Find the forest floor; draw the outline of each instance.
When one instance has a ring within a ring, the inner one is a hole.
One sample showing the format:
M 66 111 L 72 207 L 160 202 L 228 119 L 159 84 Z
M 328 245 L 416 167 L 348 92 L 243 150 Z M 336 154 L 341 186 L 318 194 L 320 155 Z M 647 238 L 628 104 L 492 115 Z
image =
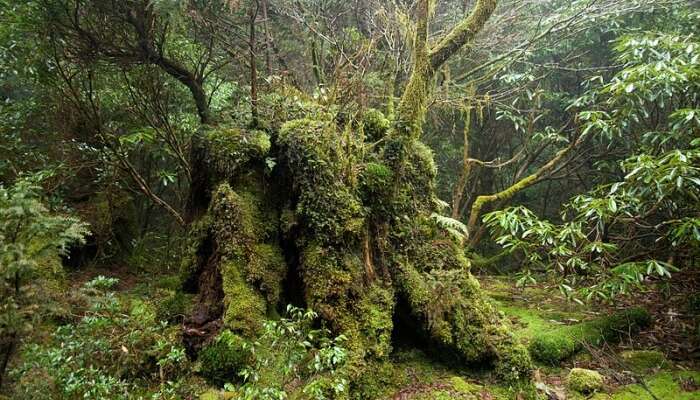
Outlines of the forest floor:
M 606 316 L 631 305 L 641 305 L 650 310 L 654 324 L 638 333 L 627 335 L 619 343 L 605 343 L 601 346 L 587 346 L 577 354 L 555 366 L 538 364 L 535 376 L 536 390 L 547 400 L 581 399 L 604 400 L 700 400 L 700 360 L 697 342 L 689 335 L 697 335 L 692 319 L 682 311 L 689 301 L 676 286 L 668 291 L 676 294 L 663 297 L 641 294 L 615 305 L 591 307 L 567 301 L 555 285 L 540 284 L 518 289 L 511 277 L 479 276 L 481 285 L 513 325 L 515 335 L 525 343 L 529 343 L 535 335 L 554 331 L 562 326 L 578 324 Z M 457 367 L 436 361 L 435 354 L 427 354 L 429 349 L 405 345 L 396 348 L 390 362 L 380 368 L 372 378 L 374 389 L 373 397 L 394 400 L 448 400 L 452 399 L 485 400 L 513 399 L 513 391 L 498 384 L 488 371 Z M 145 274 L 133 274 L 126 268 L 116 268 L 107 272 L 101 269 L 84 271 L 70 279 L 78 285 L 99 275 L 119 278 L 120 282 L 115 289 L 124 297 L 142 298 L 150 295 L 152 287 L 167 286 L 175 277 L 166 275 L 155 277 Z M 586 395 L 567 389 L 567 375 L 572 368 L 583 368 L 597 371 L 604 377 L 604 384 L 599 390 Z M 201 399 L 223 398 L 214 388 L 203 394 Z M 695 278 L 679 277 L 678 281 L 681 286 Z
M 495 301 L 500 309 L 512 322 L 515 335 L 527 344 L 536 335 L 555 331 L 562 326 L 579 324 L 614 314 L 617 310 L 641 305 L 651 313 L 653 324 L 640 332 L 627 335 L 618 343 L 605 343 L 595 347 L 585 345 L 581 352 L 555 366 L 538 364 L 535 379 L 537 389 L 545 398 L 553 400 L 573 399 L 614 400 L 683 400 L 700 399 L 700 367 L 697 344 L 689 335 L 695 334 L 695 327 L 689 325 L 692 318 L 684 311 L 689 300 L 680 287 L 692 281 L 694 277 L 678 277 L 670 290 L 674 295 L 661 297 L 657 294 L 640 294 L 614 305 L 590 307 L 566 300 L 557 287 L 541 284 L 519 289 L 510 277 L 480 276 L 481 285 Z M 466 370 L 442 369 L 414 355 L 412 359 L 398 353 L 400 357 L 394 362 L 404 365 L 418 383 L 398 390 L 393 399 L 469 399 L 492 400 L 513 398 L 509 390 L 494 383 L 488 374 Z M 604 377 L 604 384 L 598 391 L 584 395 L 567 388 L 566 377 L 572 368 L 584 368 L 599 372 Z

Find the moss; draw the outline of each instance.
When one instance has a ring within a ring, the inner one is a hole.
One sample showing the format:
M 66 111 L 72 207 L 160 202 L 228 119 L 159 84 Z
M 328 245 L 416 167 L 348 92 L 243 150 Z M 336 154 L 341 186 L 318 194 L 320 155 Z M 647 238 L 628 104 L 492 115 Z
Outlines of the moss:
M 228 126 L 219 126 L 206 132 L 205 135 L 207 155 L 207 162 L 220 177 L 231 177 L 237 175 L 239 169 L 252 160 L 259 160 L 264 158 L 270 150 L 271 144 L 269 135 L 262 131 L 254 130 L 250 131 Z
M 600 390 L 603 386 L 603 378 L 601 374 L 596 371 L 579 368 L 573 368 L 566 377 L 566 383 L 568 388 L 574 391 L 585 394 L 592 393 Z
M 360 180 L 364 193 L 371 195 L 381 195 L 393 179 L 393 172 L 385 165 L 380 163 L 370 162 L 365 164 L 364 168 L 360 175 Z M 367 197 L 371 202 L 371 197 Z
M 353 139 L 348 135 L 343 135 L 332 121 L 322 121 L 310 119 L 303 119 L 289 122 L 283 125 L 279 135 L 279 142 L 284 156 L 284 160 L 292 174 L 293 191 L 298 195 L 295 211 L 310 235 L 321 242 L 332 243 L 343 242 L 348 235 L 353 236 L 359 235 L 364 225 L 364 209 L 355 192 L 354 179 L 348 175 L 348 170 L 353 170 L 343 145 L 349 146 L 348 141 Z
M 666 358 L 662 352 L 653 350 L 630 350 L 626 351 L 623 351 L 620 355 L 623 361 L 625 368 L 628 368 L 637 373 L 644 373 L 654 369 L 662 368 L 668 364 Z
M 184 287 L 193 287 L 198 279 L 199 268 L 206 260 L 201 259 L 202 255 L 200 251 L 202 246 L 210 236 L 210 227 L 212 224 L 212 219 L 210 214 L 206 214 L 188 227 L 187 239 L 183 252 L 183 256 L 179 268 L 179 274 L 178 278 Z
M 161 296 L 156 305 L 156 317 L 158 321 L 166 321 L 172 323 L 181 321 L 188 311 L 191 301 L 191 297 L 179 291 L 167 290 L 161 290 L 159 294 Z
M 351 398 L 357 400 L 392 398 L 393 395 L 399 388 L 410 384 L 410 380 L 405 373 L 405 369 L 398 366 L 391 362 L 382 361 L 370 363 L 365 369 L 366 372 L 353 381 L 350 390 Z
M 573 355 L 581 348 L 574 335 L 569 334 L 568 330 L 557 330 L 549 335 L 540 335 L 534 339 L 529 348 L 532 355 L 536 360 L 553 365 Z
M 279 300 L 282 282 L 286 274 L 286 265 L 281 250 L 277 244 L 273 244 L 276 222 L 275 216 L 266 211 L 260 194 L 249 191 L 234 192 L 228 184 L 221 184 L 213 195 L 213 200 L 210 212 L 210 228 L 215 238 L 221 258 L 219 269 L 222 277 L 222 286 L 224 297 L 224 325 L 230 329 L 247 337 L 253 337 L 262 326 L 269 304 L 276 305 Z
M 620 336 L 632 332 L 636 332 L 650 324 L 650 316 L 646 310 L 639 308 L 633 308 L 610 316 L 574 325 L 566 326 L 535 336 L 530 345 L 530 353 L 539 361 L 553 365 L 573 355 L 581 349 L 584 343 L 596 346 L 605 342 L 619 340 Z
M 700 393 L 697 391 L 686 391 L 681 387 L 680 382 L 690 380 L 700 383 L 700 372 L 676 371 L 678 372 L 664 372 L 645 377 L 645 383 L 647 387 L 654 395 L 654 397 L 643 387 L 639 384 L 630 385 L 620 389 L 614 393 L 610 394 L 599 393 L 589 398 L 593 400 L 649 400 L 662 399 L 685 400 L 695 400 L 700 398 Z
M 253 256 L 245 267 L 247 280 L 259 288 L 261 292 L 265 293 L 267 302 L 274 305 L 278 303 L 280 299 L 282 283 L 286 272 L 286 265 L 284 257 L 279 246 L 267 243 L 258 243 L 253 246 L 252 251 Z
M 367 139 L 371 141 L 377 141 L 381 139 L 386 135 L 390 128 L 391 124 L 381 111 L 372 108 L 366 111 L 362 116 L 362 123 L 364 132 Z
M 509 337 L 507 332 L 504 332 L 498 337 L 511 339 L 497 342 L 496 346 L 498 359 L 496 363 L 495 373 L 498 377 L 506 382 L 515 383 L 527 383 L 531 375 L 533 369 L 532 360 L 526 347 Z
M 459 357 L 470 364 L 489 360 L 495 364 L 495 371 L 498 376 L 507 381 L 512 382 L 528 379 L 533 369 L 528 351 L 517 342 L 491 305 L 480 295 L 476 281 L 466 271 L 458 271 L 449 279 L 443 274 L 437 279 L 426 276 L 409 266 L 404 265 L 402 285 L 407 294 L 413 310 L 422 314 L 432 339 L 437 341 L 440 346 L 457 350 Z M 441 285 L 439 290 L 429 282 Z M 450 287 L 454 289 L 441 291 Z
M 457 392 L 467 394 L 474 394 L 479 392 L 482 388 L 481 386 L 470 383 L 466 381 L 463 378 L 456 376 L 449 378 L 450 385 L 451 384 L 453 389 Z
M 225 326 L 248 337 L 254 337 L 261 331 L 266 315 L 267 305 L 264 297 L 248 284 L 240 273 L 244 266 L 235 262 L 226 262 L 222 264 L 221 271 L 223 279 L 224 305 L 224 310 L 223 321 Z
M 236 380 L 238 372 L 242 370 L 246 365 L 250 356 L 249 352 L 244 348 L 244 340 L 230 331 L 226 330 L 218 335 L 211 343 L 202 349 L 197 357 L 200 364 L 200 373 L 212 383 L 219 385 Z
M 349 375 L 357 377 L 368 360 L 386 358 L 391 350 L 391 332 L 393 327 L 392 316 L 394 295 L 390 287 L 383 287 L 376 282 L 368 283 L 365 279 L 365 267 L 360 255 L 349 249 L 337 249 L 333 247 L 324 247 L 317 243 L 312 243 L 302 252 L 301 263 L 302 278 L 304 283 L 307 304 L 329 322 L 334 331 L 345 335 L 348 339 L 346 346 L 350 352 Z

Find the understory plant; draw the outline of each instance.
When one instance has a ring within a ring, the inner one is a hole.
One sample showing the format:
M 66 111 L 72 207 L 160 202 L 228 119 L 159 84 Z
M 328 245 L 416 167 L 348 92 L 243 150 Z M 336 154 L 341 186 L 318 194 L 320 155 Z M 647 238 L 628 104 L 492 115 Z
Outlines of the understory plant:
M 187 364 L 185 353 L 179 342 L 177 329 L 155 320 L 155 313 L 148 303 L 135 300 L 128 302 L 121 299 L 109 289 L 119 280 L 100 276 L 88 282 L 79 289 L 77 303 L 84 299 L 84 310 L 77 306 L 75 311 L 81 314 L 74 322 L 59 326 L 45 343 L 35 343 L 27 345 L 22 354 L 22 362 L 10 373 L 16 382 L 15 396 L 19 399 L 43 398 L 50 399 L 84 399 L 88 398 L 131 399 L 176 399 L 186 395 L 180 381 Z
M 84 237 L 88 232 L 86 225 L 74 218 L 61 215 L 50 211 L 42 202 L 40 187 L 28 179 L 18 180 L 11 188 L 0 185 L 0 388 L 4 373 L 23 336 L 32 330 L 36 320 L 39 316 L 39 299 L 42 289 L 40 285 L 45 279 L 59 273 L 61 268 L 59 255 L 65 255 L 70 244 L 84 242 Z
M 288 317 L 264 323 L 264 332 L 256 341 L 244 344 L 244 349 L 250 353 L 252 360 L 239 374 L 245 382 L 238 390 L 238 398 L 245 400 L 280 400 L 295 396 L 316 400 L 343 398 L 348 396 L 348 380 L 343 374 L 342 369 L 347 359 L 347 350 L 343 347 L 346 339 L 343 335 L 332 337 L 328 329 L 314 327 L 318 322 L 318 316 L 314 311 L 287 306 Z
M 574 299 L 608 300 L 641 287 L 647 282 L 670 277 L 671 273 L 685 267 L 692 267 L 697 257 L 700 240 L 700 106 L 698 79 L 700 72 L 700 44 L 694 36 L 678 36 L 654 33 L 647 33 L 623 37 L 616 46 L 620 61 L 626 66 L 607 83 L 590 91 L 571 106 L 586 108 L 577 115 L 584 133 L 608 143 L 609 148 L 624 146 L 631 139 L 638 135 L 635 151 L 616 165 L 601 164 L 601 168 L 612 168 L 620 180 L 600 184 L 584 194 L 576 196 L 562 209 L 561 222 L 544 220 L 525 207 L 517 206 L 488 214 L 483 218 L 499 244 L 509 252 L 522 255 L 527 266 L 519 283 L 533 280 L 531 270 L 550 271 L 561 277 L 561 291 Z

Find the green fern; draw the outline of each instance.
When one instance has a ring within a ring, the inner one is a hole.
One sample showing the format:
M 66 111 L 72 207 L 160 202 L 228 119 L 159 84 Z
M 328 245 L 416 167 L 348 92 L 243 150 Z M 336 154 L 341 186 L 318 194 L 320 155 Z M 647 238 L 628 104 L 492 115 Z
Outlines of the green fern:
M 461 222 L 455 219 L 441 215 L 436 213 L 432 213 L 430 217 L 434 220 L 437 226 L 446 231 L 460 244 L 464 244 L 465 240 L 467 240 L 469 236 L 467 227 Z

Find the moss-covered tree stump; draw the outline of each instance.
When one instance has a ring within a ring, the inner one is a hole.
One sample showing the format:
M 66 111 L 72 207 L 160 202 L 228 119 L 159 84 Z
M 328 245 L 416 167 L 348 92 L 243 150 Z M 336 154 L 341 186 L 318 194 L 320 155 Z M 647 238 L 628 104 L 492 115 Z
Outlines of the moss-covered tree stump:
M 335 333 L 346 335 L 350 359 L 345 371 L 351 379 L 358 377 L 372 362 L 385 360 L 391 352 L 393 330 L 410 328 L 394 324 L 399 320 L 412 320 L 412 335 L 423 335 L 432 346 L 467 363 L 490 363 L 504 380 L 516 381 L 528 378 L 532 367 L 527 350 L 515 341 L 501 315 L 495 310 L 470 273 L 462 248 L 436 224 L 432 214 L 441 210 L 433 189 L 436 172 L 431 151 L 416 139 L 405 139 L 391 132 L 390 124 L 378 111 L 371 111 L 371 118 L 341 118 L 331 110 L 314 105 L 305 105 L 309 117 L 276 124 L 266 132 L 216 126 L 201 134 L 197 148 L 201 181 L 195 186 L 202 192 L 193 194 L 190 255 L 183 263 L 188 288 L 197 294 L 197 305 L 185 324 L 185 340 L 193 355 L 224 328 L 244 338 L 254 338 L 265 318 L 272 318 L 288 302 L 314 309 Z M 370 146 L 364 139 L 384 140 L 385 146 Z

